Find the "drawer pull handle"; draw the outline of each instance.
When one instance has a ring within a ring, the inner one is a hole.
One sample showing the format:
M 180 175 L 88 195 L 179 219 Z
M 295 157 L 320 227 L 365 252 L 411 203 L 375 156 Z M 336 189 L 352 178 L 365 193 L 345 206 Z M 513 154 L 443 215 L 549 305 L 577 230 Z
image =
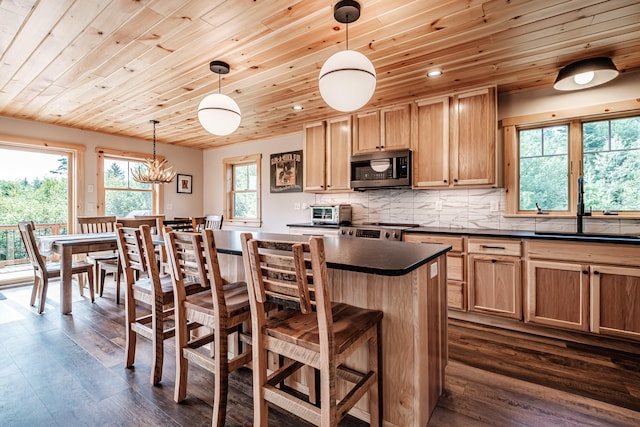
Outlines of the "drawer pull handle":
M 496 249 L 505 250 L 506 248 L 502 246 L 498 246 L 484 245 L 480 245 L 481 248 L 488 249 Z

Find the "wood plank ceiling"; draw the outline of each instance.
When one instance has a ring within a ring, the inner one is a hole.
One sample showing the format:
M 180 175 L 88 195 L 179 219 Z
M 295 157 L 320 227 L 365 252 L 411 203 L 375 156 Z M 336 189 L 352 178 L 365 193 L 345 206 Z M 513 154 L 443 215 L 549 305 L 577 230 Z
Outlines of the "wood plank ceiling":
M 158 142 L 203 149 L 302 131 L 302 123 L 341 114 L 330 109 L 319 96 L 317 78 L 323 62 L 345 46 L 345 26 L 333 20 L 333 0 L 0 0 L 0 115 L 150 140 L 152 131 L 149 119 L 160 120 L 157 130 Z M 367 55 L 377 70 L 377 87 L 373 98 L 365 109 L 496 82 L 501 93 L 551 86 L 559 69 L 571 62 L 593 56 L 610 56 L 622 72 L 640 71 L 640 1 L 537 0 L 445 1 L 431 0 L 361 0 L 361 19 L 349 25 L 349 47 Z M 196 109 L 203 97 L 218 90 L 218 76 L 208 71 L 209 60 L 220 59 L 231 64 L 231 72 L 222 78 L 222 92 L 234 98 L 243 112 L 240 128 L 228 137 L 209 135 L 198 122 Z M 426 71 L 440 67 L 445 73 L 436 79 L 426 79 Z M 302 113 L 291 110 L 294 103 L 304 105 Z

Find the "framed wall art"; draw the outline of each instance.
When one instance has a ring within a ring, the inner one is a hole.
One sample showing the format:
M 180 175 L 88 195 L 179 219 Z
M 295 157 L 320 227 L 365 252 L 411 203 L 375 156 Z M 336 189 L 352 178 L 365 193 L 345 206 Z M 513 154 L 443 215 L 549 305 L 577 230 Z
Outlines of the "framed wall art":
M 178 174 L 177 177 L 177 191 L 178 193 L 182 193 L 191 194 L 192 192 L 192 175 L 182 174 Z
M 281 193 L 302 192 L 302 159 L 303 151 L 299 150 L 285 153 L 272 154 L 270 158 L 270 193 Z

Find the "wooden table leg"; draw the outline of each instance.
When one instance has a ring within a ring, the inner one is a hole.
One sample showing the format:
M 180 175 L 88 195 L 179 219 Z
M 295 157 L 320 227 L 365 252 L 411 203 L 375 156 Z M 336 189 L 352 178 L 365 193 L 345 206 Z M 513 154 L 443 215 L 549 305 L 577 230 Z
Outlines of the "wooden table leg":
M 60 308 L 62 314 L 69 314 L 72 310 L 72 260 L 73 258 L 72 247 L 68 245 L 63 245 L 62 248 L 60 262 L 61 269 L 60 286 Z

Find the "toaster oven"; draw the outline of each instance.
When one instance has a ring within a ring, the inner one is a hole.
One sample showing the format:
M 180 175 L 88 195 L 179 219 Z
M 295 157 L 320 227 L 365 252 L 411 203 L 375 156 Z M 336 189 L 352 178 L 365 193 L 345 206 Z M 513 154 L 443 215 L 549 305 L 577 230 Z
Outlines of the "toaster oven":
M 351 223 L 352 213 L 352 209 L 351 205 L 345 204 L 339 204 L 335 205 L 310 205 L 311 219 L 311 223 L 314 224 L 347 225 Z

